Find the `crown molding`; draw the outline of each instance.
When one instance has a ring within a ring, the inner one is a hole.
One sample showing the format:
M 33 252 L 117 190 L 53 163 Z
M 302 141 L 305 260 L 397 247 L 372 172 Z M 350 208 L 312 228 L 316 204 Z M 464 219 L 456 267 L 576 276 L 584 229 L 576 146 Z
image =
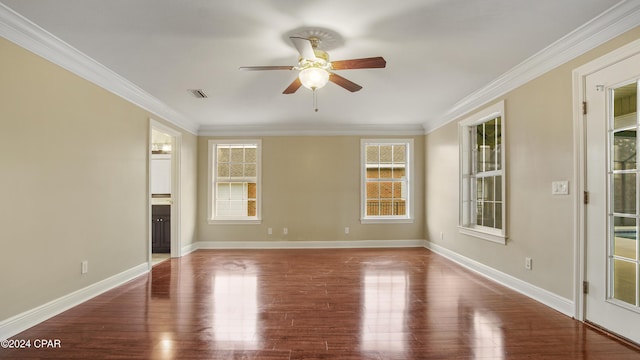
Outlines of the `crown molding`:
M 91 58 L 11 9 L 0 2 L 0 36 L 89 81 L 173 124 L 193 134 L 197 134 L 199 126 L 162 102 L 126 79 Z
M 427 134 L 496 99 L 501 96 L 559 66 L 636 27 L 640 24 L 640 0 L 624 0 L 527 59 L 477 91 L 459 101 L 443 115 L 429 122 L 424 123 L 424 129 Z
M 388 125 L 375 124 L 361 125 L 343 125 L 335 124 L 302 126 L 298 124 L 278 124 L 274 125 L 241 125 L 219 126 L 201 126 L 198 135 L 201 136 L 407 136 L 424 135 L 424 128 L 419 124 L 410 124 Z

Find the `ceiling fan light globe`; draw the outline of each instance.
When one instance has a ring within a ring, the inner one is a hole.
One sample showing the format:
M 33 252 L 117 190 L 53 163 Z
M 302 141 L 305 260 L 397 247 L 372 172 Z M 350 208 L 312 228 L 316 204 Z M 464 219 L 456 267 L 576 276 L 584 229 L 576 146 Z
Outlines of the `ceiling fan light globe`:
M 313 67 L 301 70 L 299 74 L 299 78 L 303 86 L 309 89 L 317 89 L 321 88 L 325 86 L 329 80 L 329 73 L 325 70 L 321 68 Z

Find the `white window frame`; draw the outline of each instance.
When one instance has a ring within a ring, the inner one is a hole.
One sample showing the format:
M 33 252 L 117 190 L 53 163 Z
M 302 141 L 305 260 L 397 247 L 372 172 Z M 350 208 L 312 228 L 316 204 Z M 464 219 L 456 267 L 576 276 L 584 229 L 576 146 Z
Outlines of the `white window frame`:
M 414 153 L 413 139 L 361 139 L 361 194 L 361 216 L 360 223 L 365 224 L 398 223 L 414 223 L 414 218 L 413 203 L 412 199 L 414 192 L 413 169 L 413 151 Z M 402 144 L 406 146 L 406 156 L 407 162 L 405 171 L 406 185 L 406 195 L 405 199 L 406 215 L 386 216 L 366 216 L 366 185 L 367 181 L 366 172 L 366 146 L 372 144 Z
M 507 234 L 507 222 L 506 216 L 507 210 L 506 183 L 506 142 L 504 101 L 500 101 L 459 122 L 459 162 L 460 175 L 459 182 L 459 232 L 468 235 L 501 244 L 506 244 Z M 472 179 L 472 168 L 471 153 L 472 141 L 470 133 L 470 128 L 492 120 L 498 117 L 502 118 L 500 122 L 501 136 L 500 159 L 501 169 L 491 171 L 489 175 L 501 177 L 501 225 L 502 229 L 477 225 L 475 212 L 476 196 Z
M 208 213 L 207 218 L 209 224 L 261 224 L 262 220 L 262 188 L 261 183 L 262 141 L 259 139 L 213 139 L 208 141 L 208 162 L 209 166 L 208 177 Z M 215 204 L 215 192 L 217 180 L 217 145 L 241 145 L 243 144 L 248 145 L 256 145 L 256 193 L 256 216 L 228 216 L 216 217 Z

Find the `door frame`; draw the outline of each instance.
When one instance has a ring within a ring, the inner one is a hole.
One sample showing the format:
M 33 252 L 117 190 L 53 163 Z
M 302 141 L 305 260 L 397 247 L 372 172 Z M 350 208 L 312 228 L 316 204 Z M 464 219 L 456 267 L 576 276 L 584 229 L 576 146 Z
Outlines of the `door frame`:
M 148 144 L 148 167 L 147 171 L 148 189 L 148 237 L 147 241 L 148 247 L 148 258 L 149 270 L 152 266 L 152 238 L 151 227 L 152 205 L 151 182 L 152 140 L 152 130 L 154 129 L 172 136 L 171 169 L 171 197 L 172 201 L 171 208 L 171 247 L 170 254 L 172 258 L 178 257 L 182 257 L 181 244 L 181 157 L 182 133 L 152 118 L 149 119 Z
M 585 298 L 582 285 L 586 278 L 587 265 L 586 260 L 586 206 L 584 202 L 584 194 L 588 189 L 586 183 L 586 128 L 585 123 L 586 117 L 583 113 L 583 103 L 586 98 L 586 77 L 589 75 L 630 57 L 640 53 L 640 39 L 631 42 L 583 65 L 573 70 L 572 75 L 574 136 L 574 183 L 576 188 L 574 219 L 574 315 L 577 320 L 585 321 Z

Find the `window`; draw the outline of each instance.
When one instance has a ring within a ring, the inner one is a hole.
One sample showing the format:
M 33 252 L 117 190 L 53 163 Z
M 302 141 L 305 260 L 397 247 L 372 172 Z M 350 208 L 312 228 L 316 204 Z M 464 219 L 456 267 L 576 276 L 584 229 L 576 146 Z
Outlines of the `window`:
M 504 113 L 504 102 L 500 102 L 460 122 L 460 218 L 459 223 L 461 232 L 499 243 L 505 244 L 506 235 L 505 208 L 505 192 Z
M 361 223 L 399 222 L 412 222 L 412 217 L 411 199 L 412 189 L 411 172 L 413 144 L 413 140 L 385 140 L 378 139 L 374 140 L 361 140 L 362 181 L 361 218 Z
M 260 210 L 261 206 L 260 198 L 261 194 L 260 178 L 261 140 L 209 140 L 210 163 L 211 167 L 210 173 L 209 202 L 209 219 L 210 223 L 226 222 L 231 223 L 259 223 L 261 218 Z

